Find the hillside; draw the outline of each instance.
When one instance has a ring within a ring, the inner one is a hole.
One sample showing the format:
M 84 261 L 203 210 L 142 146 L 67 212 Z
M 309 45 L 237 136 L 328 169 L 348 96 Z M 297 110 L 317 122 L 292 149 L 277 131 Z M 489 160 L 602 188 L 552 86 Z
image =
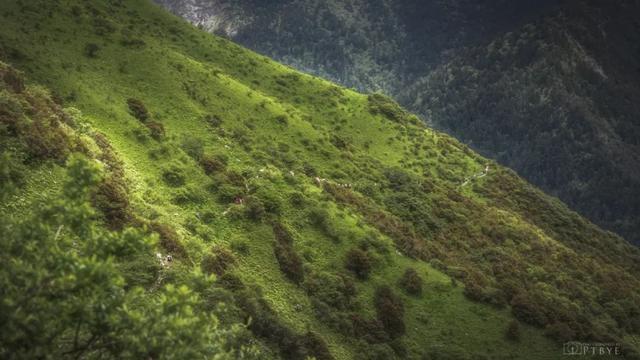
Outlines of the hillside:
M 0 358 L 209 358 L 216 354 L 221 358 L 414 359 L 448 358 L 562 359 L 562 343 L 570 340 L 620 342 L 627 358 L 637 358 L 640 323 L 640 252 L 616 235 L 605 232 L 501 166 L 482 157 L 449 136 L 426 127 L 418 119 L 381 94 L 364 95 L 292 69 L 193 27 L 146 0 L 0 1 L 0 151 L 0 228 L 3 235 L 0 274 L 1 302 Z
M 509 1 L 428 1 L 396 0 L 335 2 L 331 1 L 294 1 L 156 0 L 172 11 L 207 30 L 226 35 L 238 43 L 298 68 L 365 91 L 382 90 L 425 119 L 431 126 L 451 134 L 482 154 L 517 171 L 523 177 L 606 229 L 616 232 L 633 243 L 640 242 L 640 203 L 638 129 L 639 78 L 637 20 L 640 9 L 635 1 L 586 1 L 580 0 L 531 2 Z
M 530 181 L 602 226 L 618 233 L 635 243 L 640 242 L 640 196 L 640 147 L 637 139 L 640 134 L 640 72 L 638 25 L 635 20 L 640 11 L 640 7 L 630 2 L 610 3 L 596 3 L 592 5 L 574 4 L 569 12 L 560 13 L 493 40 L 489 45 L 460 51 L 447 63 L 439 66 L 405 92 L 402 98 L 413 102 L 412 108 L 424 109 L 423 114 L 438 123 L 438 127 L 469 142 L 482 153 L 516 170 Z

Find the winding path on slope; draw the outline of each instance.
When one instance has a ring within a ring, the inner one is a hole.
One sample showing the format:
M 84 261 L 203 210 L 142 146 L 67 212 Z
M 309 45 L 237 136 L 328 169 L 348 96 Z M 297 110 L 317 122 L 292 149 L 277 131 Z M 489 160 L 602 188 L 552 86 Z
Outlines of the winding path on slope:
M 487 175 L 489 171 L 489 165 L 486 165 L 485 169 L 481 172 L 473 175 L 473 176 L 470 177 L 465 179 L 465 180 L 460 186 L 461 188 L 469 184 L 470 182 L 486 176 L 488 176 Z

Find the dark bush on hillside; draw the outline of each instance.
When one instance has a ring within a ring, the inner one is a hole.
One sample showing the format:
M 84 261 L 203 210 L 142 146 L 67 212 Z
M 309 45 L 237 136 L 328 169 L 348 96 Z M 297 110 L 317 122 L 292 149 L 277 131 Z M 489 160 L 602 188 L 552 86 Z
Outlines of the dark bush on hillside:
M 228 269 L 236 263 L 236 259 L 231 251 L 223 247 L 218 246 L 213 248 L 202 260 L 201 267 L 204 272 L 208 274 L 215 274 L 219 276 L 223 275 Z
M 199 138 L 191 136 L 185 136 L 182 140 L 181 144 L 181 148 L 192 158 L 197 161 L 201 160 L 204 154 L 204 142 Z
M 302 166 L 303 168 L 303 173 L 308 176 L 310 177 L 314 177 L 317 176 L 317 171 L 313 165 L 305 162 Z
M 152 138 L 158 141 L 164 138 L 165 136 L 165 129 L 163 124 L 155 121 L 149 121 L 145 123 L 145 124 L 149 131 Z
M 277 192 L 273 190 L 266 188 L 260 188 L 256 193 L 256 197 L 258 197 L 264 206 L 265 211 L 270 214 L 275 215 L 280 215 L 282 210 L 282 200 Z
M 2 77 L 1 79 L 7 89 L 15 93 L 22 93 L 25 89 L 25 87 L 23 79 L 20 75 L 15 69 L 11 68 L 4 68 L 0 70 L 0 74 Z
M 226 182 L 235 186 L 242 187 L 246 187 L 246 180 L 247 182 L 245 175 L 237 171 L 233 170 L 230 170 L 226 172 L 224 177 Z
M 541 326 L 545 326 L 548 321 L 546 315 L 541 310 L 536 303 L 531 301 L 528 294 L 523 293 L 519 293 L 512 298 L 510 303 L 512 311 L 515 317 L 523 322 L 534 325 Z
M 383 343 L 389 341 L 390 339 L 382 323 L 377 319 L 368 319 L 357 313 L 353 313 L 350 317 L 354 337 L 361 339 L 370 344 Z
M 345 268 L 355 274 L 358 279 L 362 280 L 366 280 L 368 277 L 372 269 L 372 265 L 371 260 L 367 252 L 362 250 L 358 248 L 353 248 L 347 252 L 345 260 Z
M 136 49 L 140 49 L 145 47 L 146 45 L 145 41 L 141 39 L 137 38 L 136 38 L 134 33 L 127 29 L 123 29 L 122 31 L 121 29 L 121 36 L 120 43 L 122 46 L 131 48 Z
M 267 212 L 263 203 L 262 200 L 254 196 L 248 196 L 245 200 L 245 213 L 249 219 L 254 221 L 258 221 L 262 220 L 265 216 Z
M 255 335 L 264 339 L 276 345 L 280 351 L 280 356 L 285 359 L 298 360 L 306 359 L 311 356 L 321 359 L 329 360 L 333 358 L 324 351 L 326 347 L 323 340 L 314 335 L 308 335 L 300 336 L 282 322 L 261 295 L 254 289 L 248 289 L 237 292 L 235 297 L 239 308 L 243 310 L 249 328 Z
M 242 240 L 235 240 L 237 241 L 232 241 L 230 245 L 231 249 L 238 254 L 243 255 L 248 255 L 250 254 L 250 250 L 249 246 L 247 242 Z
M 404 314 L 404 307 L 402 301 L 393 291 L 389 286 L 382 286 L 377 288 L 374 297 L 374 303 L 376 310 L 378 320 L 382 323 L 386 331 L 392 339 L 398 337 L 405 333 L 405 326 L 403 318 Z
M 393 121 L 397 122 L 402 123 L 406 122 L 406 118 L 408 117 L 408 113 L 399 106 L 396 102 L 389 98 L 381 94 L 370 94 L 368 97 L 369 105 L 369 109 L 372 114 L 381 114 Z
M 117 230 L 122 229 L 125 224 L 130 220 L 129 201 L 127 188 L 122 177 L 109 176 L 99 184 L 92 198 L 92 202 L 94 207 L 102 212 L 108 225 L 112 229 Z
M 214 115 L 210 114 L 211 115 L 207 115 L 204 117 L 204 121 L 208 124 L 213 127 L 218 127 L 222 124 L 222 120 L 218 115 Z
M 131 115 L 140 121 L 144 123 L 150 119 L 150 114 L 146 107 L 142 101 L 134 98 L 127 99 L 127 104 Z
M 222 171 L 226 168 L 226 160 L 224 157 L 215 155 L 203 155 L 200 159 L 199 163 L 202 168 L 207 175 L 210 175 Z
M 545 329 L 545 336 L 546 336 L 560 343 L 564 343 L 570 341 L 576 340 L 576 332 L 567 324 L 563 322 L 556 322 L 547 326 Z
M 285 115 L 279 115 L 275 117 L 275 120 L 278 124 L 286 126 L 287 124 L 288 126 L 288 117 Z
M 431 347 L 432 348 L 427 349 L 422 358 L 424 360 L 486 360 L 487 357 L 475 355 L 477 356 L 470 355 L 463 349 L 455 345 L 451 345 L 443 346 L 439 344 Z
M 304 280 L 304 272 L 302 259 L 300 257 L 291 246 L 284 243 L 275 243 L 274 248 L 274 252 L 280 268 L 287 278 L 289 278 L 292 282 L 299 284 Z
M 172 187 L 179 187 L 185 185 L 186 179 L 181 168 L 173 167 L 172 168 L 166 169 L 163 174 L 163 179 L 166 184 Z
M 299 208 L 303 206 L 306 202 L 305 196 L 300 192 L 295 192 L 289 193 L 289 202 L 294 206 Z
M 7 141 L 3 139 L 0 143 L 0 150 L 4 150 L 5 146 L 14 141 L 27 152 L 28 156 L 25 160 L 28 162 L 33 160 L 48 159 L 63 161 L 77 144 L 63 125 L 69 120 L 59 107 L 49 99 L 45 93 L 11 93 L 12 90 L 24 91 L 19 74 L 11 69 L 2 68 L 0 63 L 0 88 L 4 87 L 11 91 L 0 92 L 0 136 L 7 137 Z
M 324 229 L 328 227 L 329 220 L 330 216 L 327 210 L 319 206 L 314 206 L 309 210 L 308 217 L 309 221 L 314 225 L 321 229 Z
M 303 335 L 299 335 L 298 341 L 301 348 L 304 349 L 303 356 L 304 359 L 310 358 L 314 358 L 317 360 L 333 360 L 334 358 L 331 354 L 329 350 L 328 346 L 326 342 L 321 336 L 314 332 L 309 331 Z
M 407 357 L 408 351 L 407 346 L 402 340 L 402 338 L 396 338 L 394 339 L 388 343 L 391 348 L 398 357 L 398 358 L 402 359 L 406 359 Z
M 353 327 L 350 320 L 350 313 L 338 310 L 323 302 L 311 296 L 311 302 L 316 318 L 320 319 L 323 323 L 342 334 L 349 336 L 353 336 Z
M 404 273 L 399 281 L 400 286 L 408 293 L 415 296 L 418 296 L 422 294 L 423 281 L 422 279 L 416 270 L 412 268 L 408 268 Z
M 108 20 L 103 17 L 95 17 L 93 20 L 93 26 L 95 34 L 99 36 L 103 36 L 108 35 L 114 33 L 116 29 L 114 25 Z
M 512 320 L 509 324 L 506 330 L 505 336 L 508 340 L 512 341 L 516 341 L 516 342 L 520 340 L 520 328 L 519 324 L 516 320 Z
M 273 222 L 272 227 L 276 241 L 280 243 L 293 244 L 293 238 L 290 233 L 288 229 L 282 223 L 278 222 Z
M 272 226 L 276 241 L 274 244 L 274 252 L 282 272 L 294 283 L 299 284 L 304 280 L 304 269 L 302 260 L 293 247 L 293 238 L 284 225 L 276 221 Z
M 13 153 L 8 151 L 0 152 L 0 202 L 2 202 L 15 193 L 15 190 L 25 185 L 25 176 L 27 169 L 22 163 L 21 159 Z
M 230 291 L 239 291 L 245 289 L 245 285 L 239 277 L 231 273 L 224 273 L 217 278 L 217 283 L 224 288 Z
M 356 356 L 355 360 L 393 360 L 398 359 L 394 351 L 388 344 L 382 343 L 376 343 L 372 344 L 368 344 L 365 346 L 361 346 L 360 350 Z
M 351 141 L 343 137 L 337 136 L 339 135 L 334 135 L 331 139 L 331 143 L 337 148 L 341 150 L 349 150 Z
M 205 195 L 204 197 L 198 188 L 190 186 L 178 189 L 177 189 L 172 199 L 172 203 L 180 206 L 185 207 L 191 204 L 202 204 L 205 200 Z
M 225 183 L 218 186 L 213 184 L 212 188 L 212 192 L 217 193 L 219 200 L 224 203 L 230 203 L 240 197 L 244 196 L 245 190 L 244 188 L 230 184 Z
M 351 278 L 347 276 L 328 273 L 328 272 L 315 271 L 306 276 L 304 285 L 307 292 L 313 299 L 320 301 L 335 309 L 342 310 L 347 310 L 353 307 L 353 304 L 356 293 L 356 288 Z
M 162 223 L 154 222 L 149 225 L 151 230 L 159 235 L 160 242 L 160 246 L 175 257 L 182 257 L 186 256 L 186 252 L 183 246 L 180 241 L 179 236 L 175 230 L 170 226 Z
M 84 51 L 84 55 L 89 58 L 97 58 L 98 52 L 100 49 L 99 45 L 98 45 L 94 43 L 90 43 L 85 45 Z
M 314 225 L 320 230 L 328 237 L 332 240 L 336 242 L 340 242 L 341 238 L 341 234 L 340 233 L 331 219 L 330 213 L 325 209 L 319 206 L 313 206 L 309 211 L 308 217 L 310 222 Z

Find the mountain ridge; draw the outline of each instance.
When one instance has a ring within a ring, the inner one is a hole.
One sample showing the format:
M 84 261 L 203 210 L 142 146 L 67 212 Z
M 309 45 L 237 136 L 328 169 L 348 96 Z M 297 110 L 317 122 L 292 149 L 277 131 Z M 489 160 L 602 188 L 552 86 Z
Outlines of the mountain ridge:
M 640 12 L 632 0 L 613 4 L 603 1 L 550 1 L 534 5 L 521 2 L 418 2 L 405 0 L 385 1 L 365 4 L 354 0 L 342 8 L 329 1 L 317 3 L 277 1 L 259 5 L 247 0 L 235 3 L 215 2 L 219 5 L 241 9 L 236 17 L 244 22 L 230 37 L 236 42 L 298 68 L 364 91 L 382 90 L 421 116 L 432 126 L 450 133 L 486 156 L 514 169 L 527 179 L 600 225 L 620 234 L 633 243 L 638 243 L 640 205 L 636 200 L 639 150 L 636 142 L 638 126 L 634 116 L 640 111 L 632 105 L 640 97 L 637 85 L 637 24 L 632 17 Z M 208 1 L 192 1 L 191 14 L 199 14 L 198 20 L 185 16 L 197 24 L 218 9 Z M 527 95 L 544 90 L 553 97 L 555 109 L 536 100 L 527 103 Z M 158 0 L 180 14 L 181 1 Z M 485 68 L 492 61 L 499 62 L 505 75 Z M 539 128 L 562 134 L 540 139 Z M 485 51 L 486 47 L 498 43 L 504 48 L 492 52 Z M 460 74 L 454 81 L 447 81 L 448 71 Z M 560 59 L 570 59 L 574 63 L 560 66 Z M 615 75 L 608 79 L 601 78 L 608 73 Z M 618 159 L 623 159 L 625 164 L 618 166 Z M 563 84 L 554 84 L 558 78 Z

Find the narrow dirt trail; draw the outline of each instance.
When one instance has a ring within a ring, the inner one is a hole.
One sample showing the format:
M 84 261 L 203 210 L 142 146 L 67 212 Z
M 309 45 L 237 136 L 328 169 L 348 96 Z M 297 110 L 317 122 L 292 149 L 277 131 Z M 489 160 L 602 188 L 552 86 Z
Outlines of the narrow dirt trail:
M 489 171 L 489 165 L 486 165 L 485 169 L 481 172 L 473 175 L 473 176 L 470 177 L 465 179 L 465 180 L 459 187 L 461 188 L 467 185 L 471 182 L 473 181 L 481 178 L 487 176 L 487 175 Z

